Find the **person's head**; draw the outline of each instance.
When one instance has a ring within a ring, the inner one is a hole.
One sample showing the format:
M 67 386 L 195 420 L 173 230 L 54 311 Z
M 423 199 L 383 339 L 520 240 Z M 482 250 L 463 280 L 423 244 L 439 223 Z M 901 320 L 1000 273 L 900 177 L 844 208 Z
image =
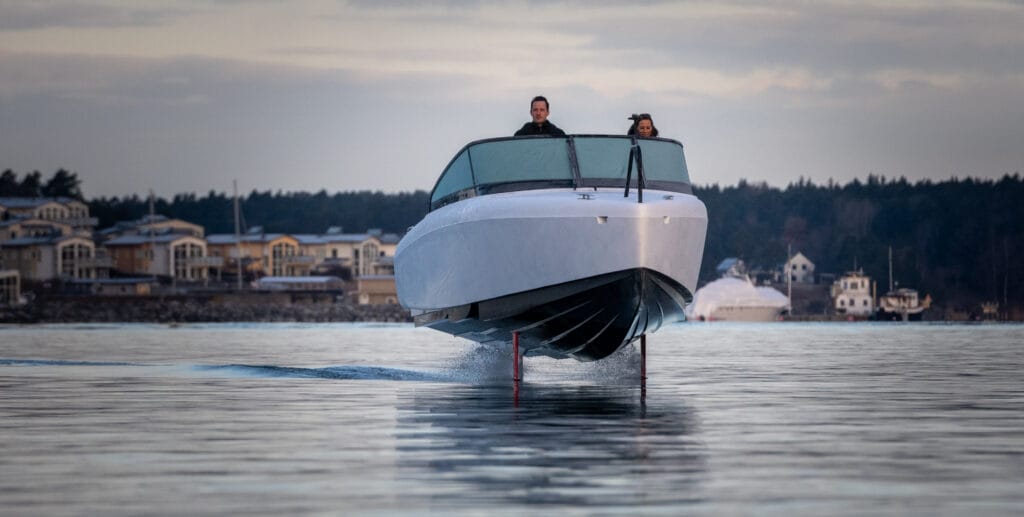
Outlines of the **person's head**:
M 633 125 L 628 132 L 629 135 L 636 135 L 640 137 L 658 137 L 658 129 L 654 126 L 652 117 L 648 114 L 644 113 L 639 115 L 635 120 Z
M 531 102 L 531 110 L 530 110 L 533 123 L 540 125 L 546 121 L 549 113 L 549 105 L 547 99 L 542 96 L 535 96 Z

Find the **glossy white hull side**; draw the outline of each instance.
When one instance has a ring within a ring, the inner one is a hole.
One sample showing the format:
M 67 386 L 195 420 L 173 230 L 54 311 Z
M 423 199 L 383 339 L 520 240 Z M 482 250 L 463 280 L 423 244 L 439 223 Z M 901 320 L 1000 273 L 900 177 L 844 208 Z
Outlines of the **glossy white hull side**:
M 624 199 L 622 189 L 555 189 L 522 191 L 474 197 L 432 211 L 405 236 L 396 250 L 395 265 L 398 294 L 401 304 L 415 311 L 427 311 L 464 305 L 614 272 L 643 268 L 663 274 L 685 287 L 691 294 L 695 288 L 706 235 L 707 217 L 705 205 L 692 195 L 646 189 L 643 194 L 644 203 L 638 203 L 635 189 Z

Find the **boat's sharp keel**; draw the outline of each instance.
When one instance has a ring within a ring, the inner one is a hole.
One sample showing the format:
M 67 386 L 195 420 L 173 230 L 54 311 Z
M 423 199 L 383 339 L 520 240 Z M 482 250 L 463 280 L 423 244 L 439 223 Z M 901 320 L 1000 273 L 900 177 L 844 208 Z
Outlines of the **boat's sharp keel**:
M 533 291 L 422 314 L 417 317 L 416 323 L 477 342 L 503 341 L 509 344 L 516 332 L 523 355 L 546 355 L 554 357 L 573 357 L 580 360 L 597 360 L 612 354 L 622 346 L 658 329 L 663 323 L 682 320 L 685 300 L 692 297 L 684 287 L 664 276 L 646 269 L 636 269 L 603 275 Z

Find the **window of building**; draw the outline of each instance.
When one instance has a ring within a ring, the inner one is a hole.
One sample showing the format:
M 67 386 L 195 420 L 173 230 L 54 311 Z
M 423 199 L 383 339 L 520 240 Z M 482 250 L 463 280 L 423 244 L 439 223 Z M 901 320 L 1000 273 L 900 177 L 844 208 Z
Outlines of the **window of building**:
M 61 276 L 72 278 L 82 278 L 91 275 L 88 275 L 83 264 L 83 259 L 90 258 L 92 254 L 92 249 L 83 244 L 75 243 L 63 247 L 60 251 L 60 272 Z
M 360 265 L 359 270 L 359 275 L 364 275 L 371 274 L 372 260 L 373 257 L 377 256 L 379 249 L 373 242 L 367 242 L 362 247 L 362 256 L 369 258 Z
M 285 258 L 297 255 L 297 251 L 295 246 L 286 242 L 282 242 L 272 246 L 272 270 L 271 274 L 274 276 L 285 276 L 289 274 Z
M 196 258 L 203 257 L 203 249 L 200 245 L 193 243 L 184 243 L 173 247 L 174 260 L 174 277 L 182 279 L 192 279 L 199 278 L 203 275 L 195 268 L 192 266 L 190 258 Z

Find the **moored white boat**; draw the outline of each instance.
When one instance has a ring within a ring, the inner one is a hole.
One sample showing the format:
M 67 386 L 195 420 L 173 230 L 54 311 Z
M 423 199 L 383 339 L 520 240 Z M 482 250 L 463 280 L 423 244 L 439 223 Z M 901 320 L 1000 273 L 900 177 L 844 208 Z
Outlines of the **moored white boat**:
M 790 306 L 789 299 L 782 293 L 770 287 L 756 287 L 746 275 L 741 277 L 727 276 L 711 282 L 697 291 L 693 303 L 687 308 L 687 317 L 694 320 L 707 321 L 726 321 L 765 322 L 778 321 L 782 313 L 788 310 Z
M 509 342 L 516 331 L 525 354 L 593 360 L 601 358 L 667 322 L 680 320 L 695 287 L 703 251 L 707 218 L 705 206 L 692 194 L 681 144 L 672 140 L 593 135 L 572 135 L 567 137 L 505 138 L 472 142 L 456 155 L 438 181 L 431 195 L 431 210 L 400 242 L 394 258 L 399 301 L 413 311 L 416 323 L 479 342 Z
M 879 297 L 877 316 L 879 320 L 921 321 L 924 311 L 930 306 L 931 301 L 930 297 L 926 297 L 924 301 L 920 300 L 917 290 L 906 288 L 898 288 Z

